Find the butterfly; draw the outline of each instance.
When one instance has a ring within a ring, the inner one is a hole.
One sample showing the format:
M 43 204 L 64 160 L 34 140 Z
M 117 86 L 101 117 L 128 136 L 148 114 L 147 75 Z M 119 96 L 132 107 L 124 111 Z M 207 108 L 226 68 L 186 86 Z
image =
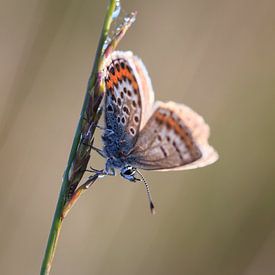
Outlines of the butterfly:
M 103 79 L 105 86 L 105 97 L 104 106 L 105 126 L 102 138 L 104 146 L 102 151 L 97 149 L 106 159 L 105 169 L 98 172 L 104 175 L 115 175 L 115 169 L 119 169 L 122 177 L 130 181 L 143 181 L 145 185 L 150 204 L 151 211 L 154 212 L 154 206 L 148 184 L 138 169 L 166 171 L 191 169 L 206 166 L 218 160 L 218 153 L 208 144 L 209 128 L 202 117 L 185 105 L 171 102 L 154 101 L 154 93 L 149 75 L 142 61 L 130 51 L 114 51 L 105 61 L 103 72 Z

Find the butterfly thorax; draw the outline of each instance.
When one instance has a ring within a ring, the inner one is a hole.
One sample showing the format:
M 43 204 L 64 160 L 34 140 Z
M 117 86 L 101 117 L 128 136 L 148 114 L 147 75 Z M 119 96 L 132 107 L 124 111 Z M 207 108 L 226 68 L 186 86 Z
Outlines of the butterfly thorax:
M 129 160 L 130 161 L 129 157 L 129 153 L 131 148 L 132 147 L 128 141 L 126 135 L 123 139 L 122 136 L 123 132 L 119 130 L 117 132 L 113 132 L 107 129 L 104 133 L 102 137 L 102 138 L 104 145 L 103 151 L 108 161 L 108 165 L 111 167 L 116 168 L 121 168 L 128 164 Z

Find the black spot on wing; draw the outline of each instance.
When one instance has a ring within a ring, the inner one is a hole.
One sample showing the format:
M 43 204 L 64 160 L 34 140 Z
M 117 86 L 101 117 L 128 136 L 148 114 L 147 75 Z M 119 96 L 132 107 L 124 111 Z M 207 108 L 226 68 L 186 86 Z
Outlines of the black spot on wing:
M 164 146 L 160 146 L 160 148 L 165 158 L 166 157 L 169 155 L 167 153 L 163 147 Z

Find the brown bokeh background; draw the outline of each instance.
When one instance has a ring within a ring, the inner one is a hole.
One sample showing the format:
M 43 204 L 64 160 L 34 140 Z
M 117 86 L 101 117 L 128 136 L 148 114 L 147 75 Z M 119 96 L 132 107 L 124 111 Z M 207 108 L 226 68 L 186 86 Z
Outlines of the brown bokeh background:
M 119 177 L 103 179 L 84 195 L 64 223 L 53 267 L 52 274 L 83 274 L 114 275 L 118 274 L 259 275 L 275 274 L 275 184 L 274 179 L 275 143 L 275 74 L 275 2 L 271 0 L 255 1 L 243 0 L 224 1 L 204 0 L 136 1 L 122 1 L 124 15 L 127 11 L 138 10 L 137 20 L 120 45 L 121 50 L 131 50 L 142 58 L 150 73 L 157 98 L 164 101 L 173 100 L 187 104 L 204 116 L 211 127 L 211 142 L 220 154 L 220 160 L 210 167 L 186 172 L 148 172 L 144 173 L 150 185 L 157 209 L 157 215 L 151 217 L 143 186 L 128 183 Z M 38 274 L 58 195 L 61 179 L 82 105 L 85 89 L 103 20 L 107 1 L 91 0 L 1 0 L 0 19 L 0 90 L 0 169 L 1 173 L 0 196 L 0 258 L 1 274 Z M 95 167 L 101 168 L 104 162 L 97 157 L 92 162 Z M 99 135 L 96 142 L 100 146 Z

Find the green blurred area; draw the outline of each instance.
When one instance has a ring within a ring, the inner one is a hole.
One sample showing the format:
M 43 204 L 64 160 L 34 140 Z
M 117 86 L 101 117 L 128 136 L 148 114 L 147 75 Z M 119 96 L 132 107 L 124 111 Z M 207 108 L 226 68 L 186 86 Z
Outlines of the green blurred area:
M 157 99 L 164 101 L 172 100 L 185 103 L 204 116 L 211 127 L 211 143 L 219 152 L 220 160 L 215 164 L 206 168 L 183 172 L 146 172 L 145 176 L 150 184 L 158 214 L 151 217 L 143 185 L 130 184 L 119 177 L 101 180 L 81 199 L 64 222 L 53 267 L 52 274 L 115 274 L 259 275 L 275 274 L 275 166 L 275 118 L 275 32 L 274 1 L 239 1 L 187 0 L 155 1 L 122 1 L 122 14 L 134 10 L 138 11 L 137 20 L 120 45 L 120 50 L 131 50 L 142 58 L 150 73 Z M 64 169 L 82 104 L 86 86 L 104 17 L 107 1 L 83 0 L 9 0 L 1 0 L 0 19 L 0 86 L 0 171 L 1 175 L 0 194 L 0 258 L 1 274 L 38 274 L 46 243 Z M 105 163 L 96 156 L 92 161 L 93 166 L 100 168 Z M 95 142 L 100 146 L 100 135 Z

